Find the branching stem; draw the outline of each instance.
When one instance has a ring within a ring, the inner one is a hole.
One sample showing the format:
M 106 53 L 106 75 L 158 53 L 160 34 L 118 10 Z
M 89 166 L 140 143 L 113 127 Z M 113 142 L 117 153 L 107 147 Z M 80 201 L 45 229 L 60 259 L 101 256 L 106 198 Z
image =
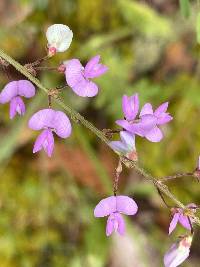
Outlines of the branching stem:
M 184 204 L 177 199 L 169 190 L 167 186 L 157 179 L 148 173 L 136 163 L 130 160 L 125 157 L 121 157 L 121 162 L 128 168 L 133 168 L 148 181 L 154 184 L 156 188 L 157 188 L 164 194 L 172 201 L 173 201 L 175 205 L 183 209 L 185 209 L 185 208 Z M 110 149 L 112 149 L 109 145 L 109 140 L 106 138 L 104 133 L 98 129 L 91 123 L 84 118 L 81 114 L 77 112 L 67 105 L 61 100 L 52 96 L 52 99 L 66 111 L 66 112 L 75 122 L 78 121 L 84 126 L 92 132 L 103 142 L 108 145 Z M 40 83 L 40 81 L 28 72 L 27 69 L 20 64 L 8 55 L 1 49 L 0 50 L 0 57 L 7 61 L 10 64 L 17 70 L 48 95 L 48 89 Z M 196 224 L 200 226 L 200 220 L 196 215 L 193 219 Z

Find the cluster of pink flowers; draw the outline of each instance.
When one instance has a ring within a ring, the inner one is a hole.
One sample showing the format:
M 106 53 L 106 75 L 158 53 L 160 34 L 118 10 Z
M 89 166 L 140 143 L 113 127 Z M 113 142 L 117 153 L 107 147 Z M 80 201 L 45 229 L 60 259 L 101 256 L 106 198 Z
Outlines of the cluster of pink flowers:
M 143 137 L 152 142 L 160 142 L 163 138 L 163 134 L 160 127 L 170 122 L 174 118 L 167 112 L 168 106 L 168 102 L 162 103 L 154 112 L 151 103 L 144 104 L 139 113 L 139 95 L 136 93 L 129 97 L 125 94 L 122 98 L 122 107 L 124 118 L 116 121 L 116 124 L 122 127 L 120 134 L 121 141 L 110 141 L 110 147 L 118 153 L 133 161 L 137 161 L 137 156 L 135 142 L 135 136 Z M 54 133 L 61 138 L 67 138 L 71 135 L 72 129 L 71 123 L 67 115 L 61 111 L 55 110 L 50 107 L 38 111 L 31 117 L 28 123 L 29 128 L 37 131 L 41 131 L 35 142 L 33 149 L 33 154 L 43 149 L 51 158 L 54 148 Z M 82 97 L 93 97 L 97 95 L 99 90 L 98 85 L 92 80 L 107 72 L 108 67 L 100 63 L 100 56 L 98 55 L 91 58 L 84 67 L 78 59 L 71 59 L 66 61 L 57 69 L 65 74 L 66 82 L 75 94 Z M 114 232 L 118 232 L 122 236 L 125 232 L 125 223 L 122 214 L 129 215 L 134 215 L 138 212 L 138 207 L 136 203 L 132 198 L 122 195 L 117 196 L 116 193 L 114 195 L 101 200 L 94 209 L 94 217 L 103 217 L 108 216 L 106 230 L 106 235 L 109 236 Z M 34 85 L 28 80 L 10 81 L 0 93 L 0 103 L 3 104 L 10 102 L 10 118 L 13 119 L 17 113 L 22 116 L 26 110 L 23 98 L 30 98 L 34 96 L 36 92 Z M 58 53 L 66 51 L 69 47 L 72 41 L 73 33 L 67 26 L 60 24 L 54 24 L 47 29 L 46 35 L 48 42 L 48 57 L 51 57 Z M 189 255 L 192 239 L 191 235 L 186 235 L 178 242 L 171 247 L 164 257 L 164 263 L 166 267 L 175 267 L 181 264 Z M 192 232 L 192 220 L 181 208 L 172 209 L 173 217 L 169 227 L 169 235 L 173 231 L 178 223 Z M 200 160 L 199 165 L 195 175 L 200 178 Z M 190 204 L 186 207 L 195 210 L 196 205 Z
M 43 130 L 36 140 L 33 149 L 33 154 L 39 151 L 43 148 L 49 157 L 51 157 L 54 149 L 54 138 L 53 133 L 55 133 L 62 138 L 66 138 L 70 136 L 72 130 L 71 123 L 67 115 L 61 111 L 58 111 L 51 108 L 43 109 L 35 113 L 30 119 L 28 123 L 29 128 L 36 130 Z M 90 80 L 103 75 L 108 69 L 105 65 L 100 64 L 100 56 L 98 55 L 91 58 L 84 68 L 78 59 L 73 59 L 66 61 L 59 67 L 65 74 L 67 83 L 78 96 L 85 97 L 93 97 L 98 94 L 98 88 L 97 84 Z M 13 119 L 17 113 L 21 116 L 25 114 L 25 106 L 22 97 L 29 98 L 33 97 L 36 91 L 34 86 L 29 80 L 20 80 L 9 82 L 0 93 L 0 103 L 3 104 L 10 102 L 10 118 Z M 72 31 L 70 30 L 68 26 L 60 24 L 54 24 L 47 29 L 46 35 L 48 42 L 48 56 L 51 57 L 57 53 L 66 51 L 69 47 L 72 41 L 73 35 Z

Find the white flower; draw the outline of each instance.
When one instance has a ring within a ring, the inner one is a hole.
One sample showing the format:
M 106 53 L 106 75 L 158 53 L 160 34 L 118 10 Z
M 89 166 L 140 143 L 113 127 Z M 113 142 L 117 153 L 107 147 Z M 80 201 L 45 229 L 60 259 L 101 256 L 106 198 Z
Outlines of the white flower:
M 68 26 L 61 24 L 54 24 L 49 27 L 48 28 L 46 32 L 46 37 L 48 41 L 49 55 L 53 55 L 57 52 L 62 52 L 66 51 L 69 47 L 72 41 L 73 35 L 73 33 Z

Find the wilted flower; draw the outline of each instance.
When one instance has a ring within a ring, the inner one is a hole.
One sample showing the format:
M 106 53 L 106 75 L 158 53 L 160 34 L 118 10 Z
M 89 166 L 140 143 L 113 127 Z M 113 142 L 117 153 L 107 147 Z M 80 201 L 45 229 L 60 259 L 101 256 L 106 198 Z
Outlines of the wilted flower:
M 172 120 L 173 118 L 166 112 L 168 107 L 168 102 L 164 103 L 161 105 L 153 112 L 152 106 L 150 103 L 146 103 L 141 110 L 138 120 L 136 120 L 136 118 L 139 108 L 139 104 L 138 95 L 136 94 L 129 98 L 129 101 L 127 96 L 123 96 L 122 102 L 122 106 L 125 118 L 124 120 L 117 120 L 116 123 L 128 131 L 132 133 L 148 139 L 149 141 L 154 142 L 160 142 L 163 137 L 162 131 L 160 130 L 158 126 L 161 125 L 165 124 Z
M 137 161 L 137 154 L 135 144 L 135 135 L 132 134 L 126 131 L 121 131 L 120 133 L 121 141 L 112 141 L 109 143 L 110 147 L 120 154 L 120 155 L 124 155 L 131 160 L 136 161 Z
M 186 214 L 186 213 L 183 209 L 179 208 L 174 208 L 172 209 L 173 217 L 170 223 L 169 230 L 169 234 L 171 234 L 174 229 L 175 229 L 178 222 L 185 228 L 191 231 L 191 227 L 192 219 L 189 214 Z M 198 207 L 194 204 L 192 203 L 185 206 L 189 209 L 191 209 L 192 213 L 196 212 L 196 207 Z
M 61 24 L 54 24 L 49 27 L 48 28 L 46 32 L 46 37 L 48 41 L 49 56 L 53 56 L 54 54 L 58 52 L 62 52 L 66 51 L 69 47 L 72 41 L 73 35 L 73 33 L 68 26 Z
M 13 81 L 8 83 L 1 92 L 0 95 L 0 103 L 3 104 L 10 102 L 10 118 L 13 119 L 17 113 L 20 115 L 24 115 L 25 111 L 25 105 L 21 97 L 31 98 L 32 97 L 35 95 L 35 88 L 33 84 L 30 81 L 26 80 L 19 80 L 17 81 Z
M 99 54 L 91 59 L 89 61 L 84 68 L 78 59 L 73 59 L 65 62 L 66 70 L 65 69 L 65 74 L 66 80 L 68 84 L 76 94 L 82 97 L 92 97 L 98 94 L 98 87 L 94 82 L 90 81 L 90 79 L 98 77 L 105 73 L 108 69 L 106 66 L 99 63 L 100 59 L 100 58 Z
M 29 128 L 33 129 L 34 130 L 43 130 L 42 132 L 37 138 L 34 145 L 33 152 L 34 153 L 38 152 L 39 151 L 43 148 L 49 157 L 51 157 L 54 147 L 54 141 L 53 132 L 55 132 L 58 136 L 62 138 L 66 138 L 70 136 L 71 132 L 71 124 L 68 118 L 65 113 L 51 109 L 50 108 L 48 109 L 44 109 L 37 112 L 33 115 L 29 121 Z
M 164 259 L 164 263 L 165 267 L 176 267 L 180 265 L 182 263 L 188 258 L 192 241 L 192 236 L 190 235 L 186 235 L 188 236 L 185 236 L 179 241 L 173 244 L 167 253 L 165 254 Z
M 106 231 L 106 235 L 109 236 L 111 235 L 113 231 L 118 232 L 122 236 L 125 232 L 125 224 L 122 216 L 121 213 L 124 214 L 129 215 L 133 215 L 137 213 L 138 207 L 135 201 L 129 197 L 125 196 L 111 196 L 100 201 L 97 205 L 94 210 L 94 216 L 97 217 L 102 217 L 109 216 L 107 222 Z

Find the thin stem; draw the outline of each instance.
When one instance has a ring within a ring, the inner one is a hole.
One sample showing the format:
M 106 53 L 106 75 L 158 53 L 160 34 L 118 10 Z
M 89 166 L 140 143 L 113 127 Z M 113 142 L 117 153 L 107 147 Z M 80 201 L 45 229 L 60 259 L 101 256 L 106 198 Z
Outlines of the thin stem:
M 157 191 L 161 198 L 163 202 L 166 206 L 166 207 L 170 209 L 171 208 L 172 208 L 166 201 L 163 195 L 163 194 L 159 188 L 157 188 Z
M 106 134 L 104 135 L 111 134 L 119 133 L 123 130 L 122 129 L 118 129 L 114 130 L 110 129 L 103 129 L 102 131 Z
M 53 97 L 49 94 L 48 95 L 48 107 L 51 108 L 52 104 L 51 98 Z
M 191 234 L 195 233 L 194 232 L 193 226 L 191 220 L 189 216 L 187 216 L 191 229 Z
M 116 134 L 120 133 L 122 130 L 123 129 L 118 129 L 114 130 L 110 129 L 103 129 L 102 131 L 104 134 L 108 139 L 112 139 L 113 135 Z
M 114 180 L 113 187 L 113 193 L 115 197 L 117 194 L 119 181 L 120 175 L 122 171 L 122 168 L 121 159 L 119 159 L 118 165 L 116 169 Z
M 60 90 L 70 86 L 67 85 L 69 84 L 64 84 L 66 85 L 57 86 L 56 89 Z
M 29 66 L 35 67 L 39 65 L 44 61 L 49 59 L 49 58 L 48 54 L 47 56 L 41 58 L 36 60 L 37 61 L 35 61 L 31 63 L 25 64 L 27 65 L 31 65 Z
M 179 207 L 183 209 L 185 209 L 185 208 L 184 204 L 179 201 L 169 190 L 167 186 L 157 179 L 149 174 L 142 168 L 139 166 L 134 162 L 130 160 L 125 157 L 121 157 L 121 162 L 128 168 L 133 168 L 148 181 L 152 183 L 164 194 L 170 199 Z M 77 120 L 84 126 L 92 132 L 103 142 L 108 145 L 110 149 L 112 149 L 109 145 L 109 141 L 105 136 L 103 132 L 96 128 L 93 124 L 88 121 L 81 115 L 63 102 L 63 101 L 52 96 L 57 104 L 58 104 L 71 116 L 72 120 L 76 122 Z M 27 70 L 27 69 L 20 64 L 8 55 L 1 49 L 0 50 L 0 57 L 1 57 L 11 64 L 17 70 L 22 74 L 25 76 L 39 88 L 45 92 L 47 95 L 48 93 L 48 89 L 41 84 L 39 80 L 31 75 Z M 194 223 L 195 223 L 200 226 L 200 220 L 198 217 L 194 216 Z M 117 154 L 114 150 L 113 151 Z
M 169 176 L 164 176 L 166 177 L 159 178 L 159 181 L 163 182 L 179 178 L 186 177 L 194 177 L 194 174 L 190 172 L 186 173 L 180 173 Z
M 52 71 L 58 71 L 58 69 L 59 68 L 55 67 L 41 66 L 39 67 L 34 67 L 35 70 L 42 70 L 47 71 L 45 70 L 49 71 L 47 70 Z

